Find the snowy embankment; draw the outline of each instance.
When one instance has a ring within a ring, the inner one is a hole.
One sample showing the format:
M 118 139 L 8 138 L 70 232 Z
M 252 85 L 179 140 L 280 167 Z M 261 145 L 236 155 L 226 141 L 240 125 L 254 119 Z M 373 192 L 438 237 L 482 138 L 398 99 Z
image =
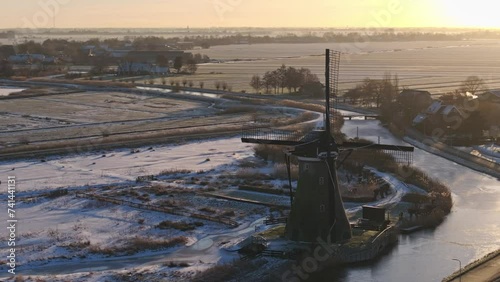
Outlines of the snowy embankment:
M 500 164 L 500 146 L 499 146 L 495 144 L 492 144 L 488 145 L 474 146 L 473 149 L 472 153 L 474 154 L 476 153 L 477 155 L 495 162 L 499 164 Z

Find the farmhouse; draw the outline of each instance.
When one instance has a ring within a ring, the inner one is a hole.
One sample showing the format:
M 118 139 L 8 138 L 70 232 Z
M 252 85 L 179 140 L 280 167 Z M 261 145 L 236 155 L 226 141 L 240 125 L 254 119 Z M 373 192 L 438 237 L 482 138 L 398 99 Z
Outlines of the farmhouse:
M 432 101 L 432 100 L 430 92 L 422 90 L 404 89 L 399 95 L 398 100 L 410 102 L 415 104 L 416 105 L 421 105 L 425 104 L 427 105 L 433 102 Z
M 462 120 L 466 119 L 466 116 L 462 110 L 457 107 L 453 105 L 447 105 L 440 101 L 436 100 L 426 109 L 415 117 L 412 122 L 413 126 L 423 131 L 427 128 L 441 127 L 446 128 L 446 123 L 452 121 L 456 120 L 458 118 Z
M 491 103 L 500 104 L 500 90 L 490 90 L 477 97 L 482 101 L 491 102 Z

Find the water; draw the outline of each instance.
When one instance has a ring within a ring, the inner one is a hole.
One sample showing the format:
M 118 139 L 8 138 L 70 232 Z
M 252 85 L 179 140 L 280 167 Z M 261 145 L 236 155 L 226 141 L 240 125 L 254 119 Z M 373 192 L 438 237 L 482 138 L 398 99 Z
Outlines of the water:
M 2 87 L 0 87 L 0 96 L 7 96 L 12 93 L 16 93 L 24 90 L 26 89 L 18 88 Z
M 445 183 L 451 188 L 454 202 L 454 207 L 443 223 L 433 230 L 427 230 L 407 235 L 401 235 L 399 244 L 386 255 L 371 264 L 352 266 L 339 270 L 330 269 L 321 273 L 317 277 L 312 277 L 311 281 L 396 281 L 440 281 L 445 277 L 458 269 L 458 262 L 451 259 L 460 259 L 463 265 L 483 256 L 488 253 L 500 248 L 500 221 L 497 217 L 500 213 L 500 182 L 494 178 L 416 148 L 414 154 L 414 165 L 433 177 Z M 384 128 L 380 126 L 378 121 L 366 121 L 355 120 L 346 122 L 342 131 L 350 137 L 355 137 L 358 130 L 360 137 L 377 142 L 380 135 L 381 143 L 394 144 L 407 144 L 395 138 Z

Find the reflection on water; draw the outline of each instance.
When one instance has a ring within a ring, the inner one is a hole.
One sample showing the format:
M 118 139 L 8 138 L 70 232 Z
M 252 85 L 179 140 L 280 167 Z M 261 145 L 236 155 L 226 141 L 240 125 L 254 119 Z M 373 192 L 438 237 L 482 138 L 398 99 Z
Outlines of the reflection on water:
M 330 269 L 311 277 L 310 281 L 439 281 L 446 276 L 457 270 L 457 262 L 453 258 L 459 259 L 466 264 L 488 253 L 500 248 L 500 223 L 498 216 L 500 209 L 500 182 L 492 177 L 472 170 L 445 159 L 415 148 L 414 159 L 414 165 L 433 177 L 447 184 L 452 190 L 454 202 L 454 209 L 442 224 L 433 230 L 427 230 L 408 235 L 401 235 L 399 243 L 389 253 L 370 264 L 351 266 L 340 269 Z M 394 144 L 407 144 L 395 138 L 384 128 L 380 126 L 378 121 L 354 121 L 346 121 L 342 131 L 350 137 L 355 137 L 358 131 L 360 137 L 376 142 L 381 138 L 381 143 Z

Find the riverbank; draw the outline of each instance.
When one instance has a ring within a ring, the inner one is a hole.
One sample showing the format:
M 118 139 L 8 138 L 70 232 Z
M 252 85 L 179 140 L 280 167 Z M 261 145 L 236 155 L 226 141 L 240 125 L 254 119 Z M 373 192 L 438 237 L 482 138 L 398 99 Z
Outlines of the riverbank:
M 412 129 L 410 129 L 405 131 L 404 141 L 429 152 L 445 158 L 480 172 L 485 173 L 500 179 L 500 164 L 463 152 L 442 142 L 436 141 L 431 138 L 420 133 Z
M 469 264 L 463 268 L 449 276 L 443 279 L 442 282 L 456 282 L 463 281 L 486 282 L 491 282 L 500 281 L 500 249 L 487 255 L 480 259 Z

